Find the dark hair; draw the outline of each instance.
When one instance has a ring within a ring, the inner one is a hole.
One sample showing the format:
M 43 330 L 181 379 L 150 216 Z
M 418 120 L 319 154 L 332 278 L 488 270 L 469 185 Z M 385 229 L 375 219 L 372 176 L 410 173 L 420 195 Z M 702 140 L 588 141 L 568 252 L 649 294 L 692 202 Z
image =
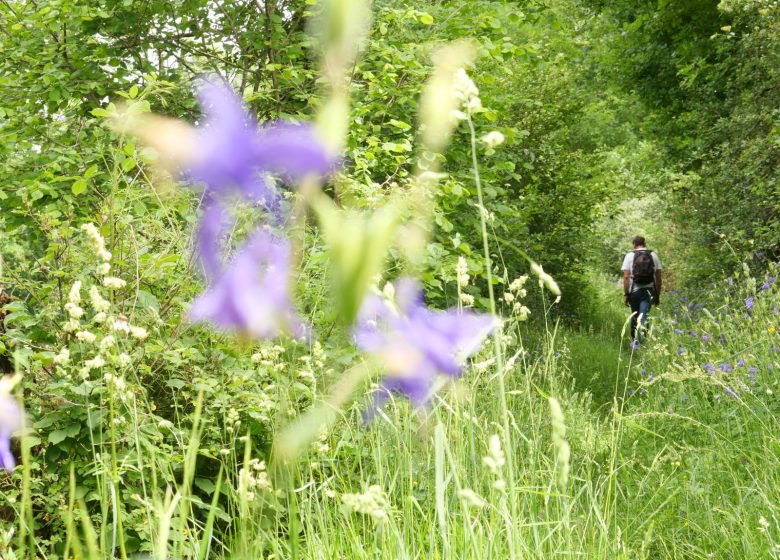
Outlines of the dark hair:
M 632 239 L 632 243 L 634 247 L 641 246 L 645 246 L 646 244 L 645 238 L 642 236 L 636 236 Z

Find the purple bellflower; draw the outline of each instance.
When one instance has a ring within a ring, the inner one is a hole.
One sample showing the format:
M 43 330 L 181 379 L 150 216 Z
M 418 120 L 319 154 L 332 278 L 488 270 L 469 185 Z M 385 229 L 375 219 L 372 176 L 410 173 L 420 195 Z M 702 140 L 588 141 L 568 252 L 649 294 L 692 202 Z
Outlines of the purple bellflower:
M 491 315 L 451 309 L 447 311 L 435 311 L 425 307 L 420 286 L 413 280 L 405 278 L 395 282 L 395 305 L 375 295 L 368 296 L 361 307 L 352 337 L 359 348 L 378 357 L 386 370 L 382 385 L 383 392 L 377 400 L 381 402 L 391 391 L 407 397 L 415 406 L 420 407 L 428 403 L 439 373 L 451 378 L 459 377 L 462 373 L 463 360 L 478 350 L 484 340 L 500 323 Z
M 16 462 L 10 448 L 11 435 L 22 427 L 22 413 L 19 404 L 12 398 L 4 394 L 0 394 L 0 468 L 4 469 L 10 473 L 15 466 Z
M 754 304 L 754 299 L 751 295 L 751 297 L 747 297 L 745 300 L 745 305 L 747 309 L 747 310 L 751 310 L 753 308 Z
M 223 195 L 237 191 L 250 200 L 263 202 L 271 209 L 275 208 L 278 196 L 264 174 L 274 174 L 288 182 L 300 180 L 309 175 L 324 176 L 335 169 L 334 161 L 317 137 L 312 126 L 275 123 L 258 128 L 255 120 L 245 109 L 240 99 L 224 84 L 206 82 L 199 92 L 199 101 L 205 116 L 205 124 L 197 131 L 196 148 L 185 174 L 188 179 L 196 183 L 202 183 L 211 195 Z
M 194 322 L 207 321 L 224 330 L 235 330 L 256 338 L 272 338 L 283 332 L 288 332 L 298 338 L 307 336 L 307 328 L 299 318 L 291 301 L 288 287 L 291 252 L 289 242 L 259 228 L 245 243 L 228 266 L 212 283 L 210 287 L 193 302 L 188 316 Z

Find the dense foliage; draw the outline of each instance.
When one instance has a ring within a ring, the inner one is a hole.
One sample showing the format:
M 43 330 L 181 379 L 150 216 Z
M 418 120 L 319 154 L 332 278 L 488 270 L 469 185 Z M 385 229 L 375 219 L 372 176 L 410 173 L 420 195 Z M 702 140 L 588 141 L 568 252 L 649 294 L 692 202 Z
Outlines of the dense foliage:
M 25 408 L 26 430 L 15 430 L 13 453 L 21 464 L 0 477 L 0 558 L 544 558 L 566 553 L 596 558 L 775 558 L 778 538 L 777 284 L 780 257 L 780 7 L 770 0 L 686 0 L 679 2 L 373 0 L 370 31 L 364 40 L 347 23 L 358 0 L 8 0 L 0 2 L 0 366 L 21 376 L 13 395 Z M 162 148 L 170 119 L 140 133 L 133 119 L 178 118 L 208 131 L 196 93 L 208 81 L 226 82 L 264 127 L 278 120 L 316 121 L 321 129 L 339 129 L 331 111 L 341 92 L 330 63 L 341 60 L 350 105 L 334 172 L 315 195 L 304 188 L 286 190 L 281 203 L 290 214 L 273 224 L 273 211 L 236 198 L 224 199 L 236 221 L 225 237 L 222 259 L 231 262 L 259 223 L 289 236 L 292 247 L 295 311 L 315 336 L 271 336 L 259 329 L 236 334 L 192 321 L 191 303 L 209 286 L 198 251 L 202 219 L 214 201 L 211 191 L 187 187 Z M 629 239 L 639 232 L 662 257 L 667 293 L 652 314 L 650 339 L 632 352 L 621 335 L 625 316 L 615 278 Z M 475 53 L 459 62 L 479 89 L 477 102 L 453 126 L 447 148 L 430 148 L 425 88 L 434 88 L 443 47 L 468 38 Z M 383 318 L 402 333 L 373 357 L 352 322 L 373 336 L 378 319 L 361 323 L 363 305 L 388 306 L 401 315 Z M 467 316 L 486 344 L 465 345 L 472 356 L 461 381 L 453 342 L 471 337 L 452 326 Z M 407 375 L 379 377 L 403 367 L 411 354 L 445 375 L 406 387 Z M 408 275 L 419 278 L 429 307 L 403 300 Z M 0 446 L 12 381 L 0 383 Z M 378 407 L 375 389 L 401 388 Z

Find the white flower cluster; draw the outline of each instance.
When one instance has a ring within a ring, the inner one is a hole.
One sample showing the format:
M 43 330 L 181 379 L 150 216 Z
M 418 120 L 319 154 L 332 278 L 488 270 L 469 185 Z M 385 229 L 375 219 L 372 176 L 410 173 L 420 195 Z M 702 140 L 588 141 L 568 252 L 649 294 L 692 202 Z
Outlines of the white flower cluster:
M 104 239 L 95 225 L 91 223 L 88 223 L 81 226 L 82 231 L 86 233 L 90 240 L 97 255 L 103 262 L 98 265 L 97 272 L 100 275 L 108 274 L 110 270 L 110 261 L 112 257 L 111 253 L 105 249 L 105 241 Z
M 453 110 L 452 117 L 456 120 L 465 120 L 469 114 L 478 111 L 483 107 L 479 95 L 479 90 L 463 68 L 459 68 L 455 73 L 453 80 L 453 85 L 452 96 L 458 101 L 458 105 L 466 109 L 466 113 L 459 110 Z
M 281 346 L 276 345 L 272 346 L 265 346 L 251 356 L 252 363 L 258 366 L 258 371 L 263 374 L 278 373 L 285 371 L 288 366 L 285 360 L 280 359 L 285 349 Z
M 106 276 L 103 280 L 103 284 L 106 288 L 111 289 L 120 289 L 126 287 L 126 281 L 118 277 Z
M 239 493 L 244 494 L 250 502 L 256 500 L 258 491 L 270 491 L 273 489 L 267 473 L 265 461 L 260 461 L 256 459 L 251 459 L 247 468 L 241 468 L 239 472 Z
M 93 308 L 97 313 L 103 313 L 109 310 L 110 306 L 110 303 L 102 297 L 97 287 L 93 285 L 91 286 L 89 291 L 90 301 Z
M 482 458 L 482 464 L 488 468 L 497 478 L 493 485 L 495 489 L 502 490 L 505 488 L 505 482 L 503 479 L 502 470 L 505 464 L 505 457 L 502 450 L 500 438 L 496 433 L 489 438 L 488 447 L 488 455 Z
M 506 137 L 499 131 L 492 131 L 482 137 L 482 141 L 486 146 L 490 148 L 494 148 L 504 143 Z
M 70 359 L 70 353 L 68 347 L 63 347 L 58 354 L 54 355 L 53 362 L 58 365 L 64 365 L 68 363 Z
M 561 295 L 560 289 L 554 279 L 549 274 L 545 272 L 541 266 L 536 263 L 531 263 L 531 271 L 539 277 L 539 283 L 540 287 L 545 287 L 552 293 L 557 296 Z
M 341 495 L 341 500 L 344 506 L 347 510 L 368 515 L 375 521 L 379 523 L 385 523 L 389 518 L 389 502 L 382 488 L 378 485 L 372 485 L 367 488 L 366 493 L 347 493 Z
M 487 502 L 475 492 L 472 490 L 467 488 L 463 488 L 457 492 L 457 495 L 466 506 L 471 508 L 480 509 L 487 505 Z
M 118 396 L 125 399 L 132 399 L 134 396 L 132 389 L 130 389 L 123 378 L 110 373 L 106 373 L 103 378 L 106 385 L 109 388 Z
M 240 427 L 241 422 L 238 411 L 233 408 L 227 411 L 227 416 L 225 421 L 226 427 L 226 432 L 231 434 Z
M 94 343 L 96 339 L 96 335 L 91 332 L 86 330 L 82 330 L 77 332 L 75 336 L 78 341 L 84 343 L 89 344 Z
M 465 258 L 459 255 L 458 261 L 456 265 L 455 270 L 457 277 L 458 286 L 463 287 L 467 286 L 469 281 L 468 264 Z
M 72 319 L 79 319 L 84 313 L 84 309 L 79 305 L 81 301 L 81 281 L 75 281 L 70 290 L 68 301 L 64 306 L 65 310 Z
M 509 286 L 509 291 L 504 294 L 504 301 L 509 304 L 512 304 L 513 311 L 518 317 L 519 321 L 525 321 L 531 313 L 530 309 L 518 301 L 517 300 L 527 296 L 527 292 L 524 286 L 528 280 L 528 275 L 523 275 L 511 282 Z
M 328 434 L 327 427 L 324 425 L 320 427 L 318 438 L 312 444 L 313 449 L 320 454 L 324 454 L 330 452 L 330 447 L 328 443 L 327 444 Z

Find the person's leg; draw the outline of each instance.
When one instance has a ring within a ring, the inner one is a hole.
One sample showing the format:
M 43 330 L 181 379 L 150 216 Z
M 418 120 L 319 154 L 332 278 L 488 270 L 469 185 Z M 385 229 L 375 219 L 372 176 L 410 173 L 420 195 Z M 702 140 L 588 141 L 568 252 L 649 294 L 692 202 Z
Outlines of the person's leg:
M 646 329 L 646 323 L 648 314 L 650 310 L 653 297 L 653 292 L 649 289 L 643 289 L 638 291 L 640 293 L 640 297 L 638 298 L 639 328 L 636 339 L 641 342 L 641 341 Z
M 629 303 L 631 310 L 632 314 L 630 326 L 631 328 L 631 341 L 636 340 L 637 321 L 640 310 L 640 304 L 641 302 L 639 297 L 640 295 L 639 290 L 632 292 L 629 296 Z

